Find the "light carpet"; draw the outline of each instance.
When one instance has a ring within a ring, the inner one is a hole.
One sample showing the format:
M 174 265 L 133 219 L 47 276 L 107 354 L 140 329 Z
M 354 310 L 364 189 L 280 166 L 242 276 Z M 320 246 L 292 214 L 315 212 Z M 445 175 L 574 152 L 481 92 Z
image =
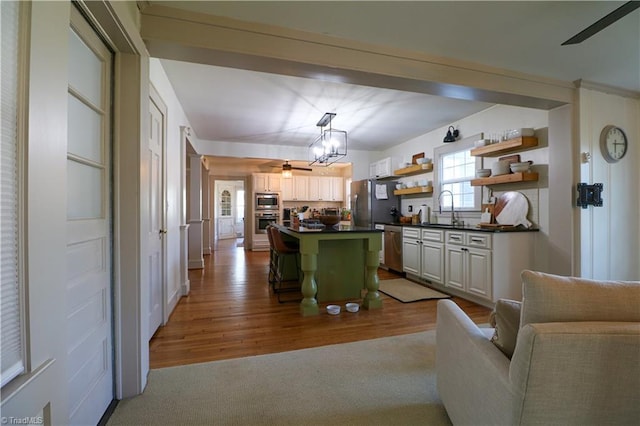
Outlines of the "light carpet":
M 422 300 L 435 299 L 449 298 L 450 296 L 427 287 L 403 278 L 384 280 L 379 281 L 379 290 L 387 295 L 404 303 L 414 302 Z
M 450 421 L 436 391 L 435 362 L 435 331 L 418 333 L 274 354 L 151 370 L 149 374 L 147 387 L 142 395 L 120 401 L 107 425 L 291 425 L 451 425 Z

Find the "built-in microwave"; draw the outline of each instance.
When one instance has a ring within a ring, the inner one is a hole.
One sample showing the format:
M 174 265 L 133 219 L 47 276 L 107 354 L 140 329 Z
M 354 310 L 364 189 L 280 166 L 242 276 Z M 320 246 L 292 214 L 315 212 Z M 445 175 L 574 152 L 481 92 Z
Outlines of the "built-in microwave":
M 279 211 L 279 193 L 255 193 L 255 211 Z

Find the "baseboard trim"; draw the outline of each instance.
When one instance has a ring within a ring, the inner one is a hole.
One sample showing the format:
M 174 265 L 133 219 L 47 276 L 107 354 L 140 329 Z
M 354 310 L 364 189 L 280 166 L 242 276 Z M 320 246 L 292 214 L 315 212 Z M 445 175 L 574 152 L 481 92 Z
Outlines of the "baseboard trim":
M 188 265 L 188 269 L 203 269 L 204 267 L 204 259 L 196 259 L 194 260 L 189 260 Z

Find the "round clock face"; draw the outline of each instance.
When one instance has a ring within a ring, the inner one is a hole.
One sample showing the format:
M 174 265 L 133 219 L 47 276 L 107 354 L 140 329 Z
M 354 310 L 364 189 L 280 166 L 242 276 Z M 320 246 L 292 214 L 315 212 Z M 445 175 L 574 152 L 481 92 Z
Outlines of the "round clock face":
M 615 163 L 624 157 L 627 151 L 628 143 L 626 135 L 622 129 L 612 125 L 605 126 L 601 133 L 600 142 L 601 150 L 605 160 L 611 163 Z

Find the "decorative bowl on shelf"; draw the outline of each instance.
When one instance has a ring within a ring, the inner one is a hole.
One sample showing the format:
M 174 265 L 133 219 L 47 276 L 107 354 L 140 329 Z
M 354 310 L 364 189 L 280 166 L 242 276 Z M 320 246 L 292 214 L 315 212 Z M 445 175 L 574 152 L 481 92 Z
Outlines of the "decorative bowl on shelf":
M 530 162 L 515 162 L 510 164 L 510 168 L 511 172 L 516 173 L 528 172 L 530 168 Z
M 424 157 L 422 158 L 418 158 L 416 159 L 416 163 L 419 165 L 426 164 L 430 159 Z
M 321 215 L 319 218 L 320 222 L 326 226 L 332 226 L 336 224 L 340 221 L 340 215 Z
M 401 190 L 399 189 L 403 189 L 403 184 L 401 183 L 399 183 L 395 185 L 396 189 Z
M 476 176 L 479 178 L 483 178 L 491 176 L 491 169 L 486 169 L 482 168 L 484 169 L 477 169 L 476 172 Z
M 406 188 L 412 188 L 416 186 L 415 182 L 411 181 L 407 181 L 409 182 L 405 182 Z

